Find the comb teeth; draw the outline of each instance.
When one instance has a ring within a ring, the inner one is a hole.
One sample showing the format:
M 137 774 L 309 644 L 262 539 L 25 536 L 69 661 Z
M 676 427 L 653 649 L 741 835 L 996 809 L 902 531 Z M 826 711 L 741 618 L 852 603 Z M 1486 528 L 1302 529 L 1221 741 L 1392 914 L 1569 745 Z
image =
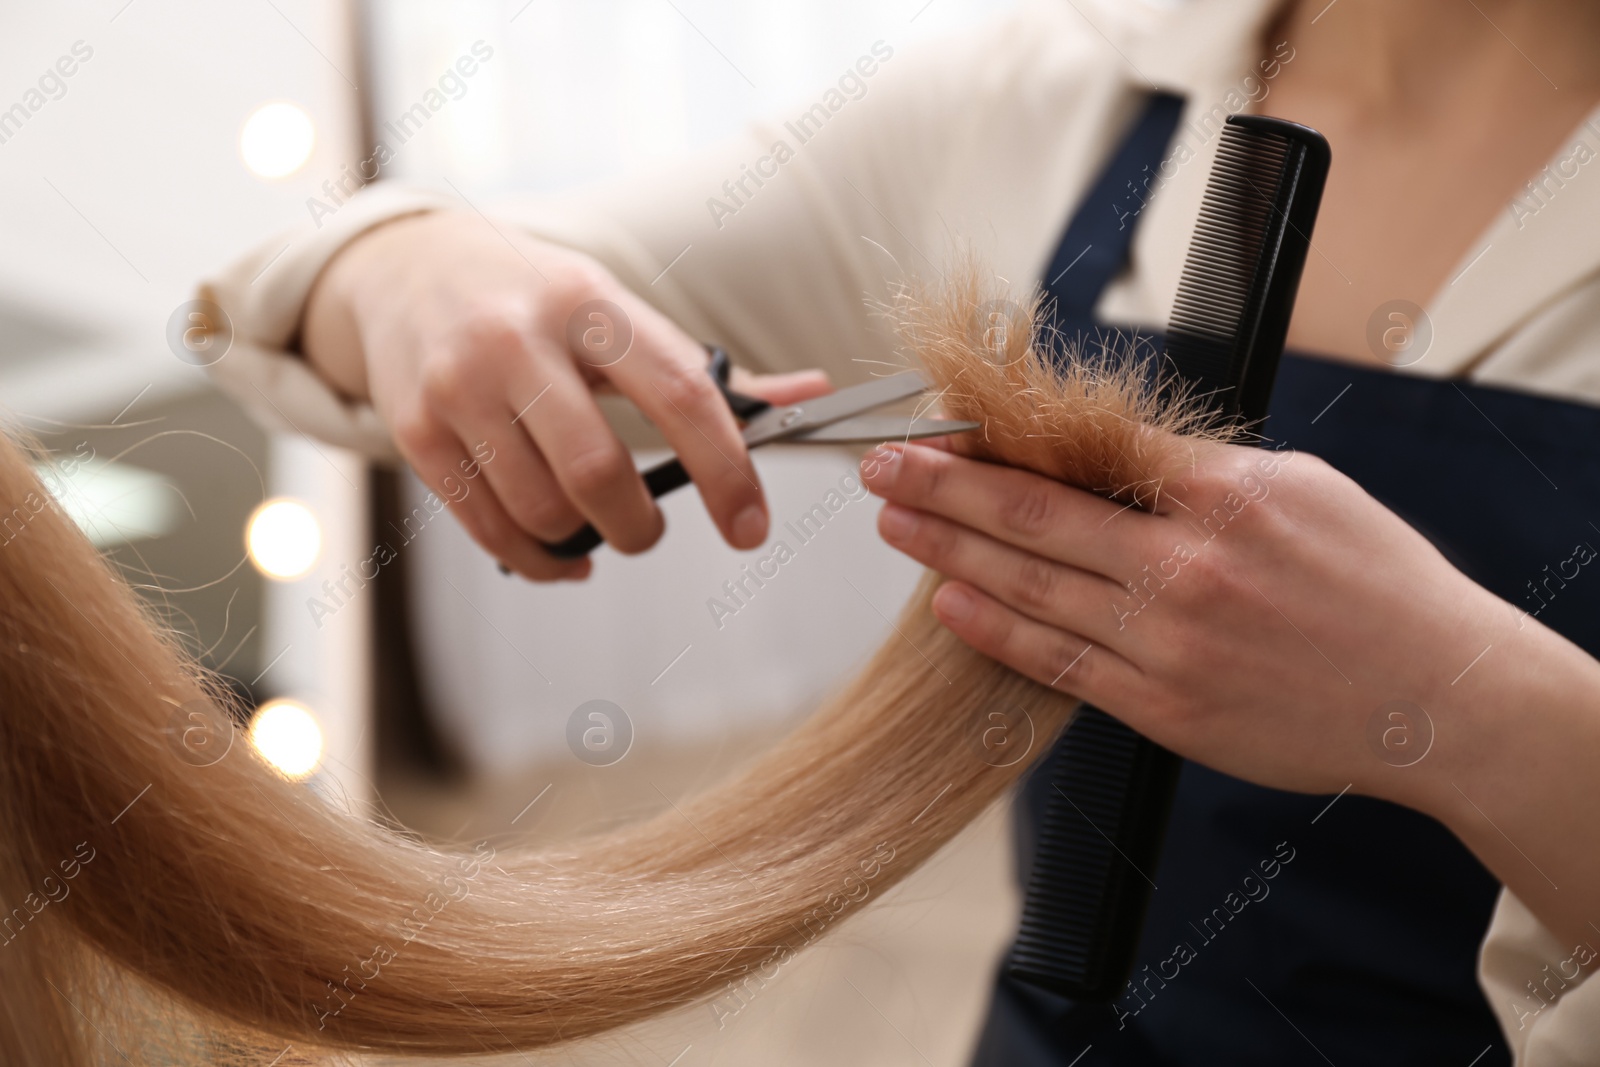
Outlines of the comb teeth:
M 1301 160 L 1295 157 L 1298 146 L 1282 134 L 1229 124 L 1225 126 L 1177 293 L 1169 326 L 1167 352 L 1184 380 L 1222 412 L 1233 415 L 1239 408 L 1237 387 L 1248 371 L 1247 361 L 1255 346 L 1252 336 L 1267 288 L 1263 281 L 1273 273 L 1288 221 L 1283 208 L 1297 181 Z
M 1078 999 L 1109 1001 L 1119 994 L 1127 978 L 1125 960 L 1135 947 L 1158 856 L 1161 834 L 1180 766 L 1178 758 L 1147 741 L 1095 707 L 1082 706 L 1049 763 L 1038 772 L 1049 776 L 1050 792 L 1039 824 L 1019 933 L 1006 962 L 1009 975 L 1061 995 Z

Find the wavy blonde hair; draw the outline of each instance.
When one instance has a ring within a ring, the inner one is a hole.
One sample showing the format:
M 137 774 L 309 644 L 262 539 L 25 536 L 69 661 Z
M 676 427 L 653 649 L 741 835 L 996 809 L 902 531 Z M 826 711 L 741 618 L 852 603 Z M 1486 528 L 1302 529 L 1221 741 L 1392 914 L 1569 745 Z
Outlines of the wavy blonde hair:
M 907 875 L 1008 789 L 1031 762 L 987 759 L 983 735 L 994 709 L 1026 709 L 1041 754 L 1071 715 L 1075 700 L 983 658 L 938 625 L 928 607 L 938 576 L 927 575 L 898 621 L 898 630 L 853 682 L 734 780 L 644 822 L 559 848 L 441 851 L 339 811 L 275 772 L 242 743 L 209 767 L 185 759 L 171 732 L 183 709 L 216 709 L 227 697 L 172 641 L 129 588 L 53 505 L 19 447 L 0 442 L 0 509 L 27 511 L 26 529 L 0 549 L 0 899 L 0 1059 L 11 1065 L 86 1067 L 124 1056 L 156 1062 L 266 1062 L 283 1048 L 450 1055 L 531 1049 L 584 1038 L 703 998 L 807 945 L 879 890 Z M 1060 366 L 1032 326 L 995 337 L 984 322 L 994 299 L 973 273 L 928 298 L 909 291 L 899 305 L 907 349 L 940 387 L 947 414 L 984 423 L 957 446 L 978 459 L 1016 466 L 1139 504 L 1189 458 L 1182 435 L 1218 435 L 1189 405 L 1168 403 L 1133 363 Z M 1031 324 L 1038 302 L 1019 309 Z

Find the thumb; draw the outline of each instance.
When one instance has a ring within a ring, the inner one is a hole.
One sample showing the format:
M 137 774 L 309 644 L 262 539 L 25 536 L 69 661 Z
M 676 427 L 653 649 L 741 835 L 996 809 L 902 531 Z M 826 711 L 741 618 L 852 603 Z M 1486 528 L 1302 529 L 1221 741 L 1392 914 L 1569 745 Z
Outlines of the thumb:
M 832 392 L 834 387 L 825 371 L 811 370 L 765 375 L 752 374 L 740 368 L 733 368 L 730 378 L 730 385 L 736 391 L 761 398 L 775 405 L 794 403 Z

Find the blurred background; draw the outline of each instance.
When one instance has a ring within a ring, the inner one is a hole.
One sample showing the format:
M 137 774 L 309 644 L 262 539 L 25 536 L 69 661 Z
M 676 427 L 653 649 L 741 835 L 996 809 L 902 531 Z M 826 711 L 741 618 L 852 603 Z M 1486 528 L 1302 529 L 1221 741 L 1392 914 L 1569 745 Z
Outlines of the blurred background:
M 40 438 L 50 487 L 196 655 L 230 681 L 250 715 L 238 728 L 283 770 L 351 809 L 381 813 L 436 839 L 551 838 L 647 813 L 727 772 L 811 708 L 883 641 L 918 572 L 876 540 L 874 502 L 853 502 L 747 607 L 718 626 L 706 604 L 748 559 L 723 547 L 690 493 L 667 499 L 668 535 L 654 552 L 628 560 L 602 550 L 589 585 L 548 590 L 503 577 L 447 516 L 428 524 L 372 582 L 350 583 L 390 523 L 420 503 L 419 485 L 317 441 L 263 432 L 210 386 L 203 364 L 220 355 L 186 348 L 196 282 L 252 247 L 289 244 L 364 177 L 432 186 L 482 203 L 508 191 L 555 192 L 657 165 L 733 134 L 744 122 L 809 99 L 880 39 L 900 50 L 1007 9 L 1014 0 L 372 0 L 368 4 L 282 0 L 71 0 L 6 7 L 0 51 L 0 125 L 0 400 L 8 423 Z M 1003 813 L 994 812 L 885 903 L 796 962 L 732 1017 L 701 1009 L 563 1054 L 563 1063 L 964 1063 L 996 957 L 1014 918 Z M 758 458 L 776 525 L 805 511 L 855 468 L 852 455 L 770 451 Z M 374 160 L 377 141 L 464 54 L 481 60 L 439 111 L 387 159 Z

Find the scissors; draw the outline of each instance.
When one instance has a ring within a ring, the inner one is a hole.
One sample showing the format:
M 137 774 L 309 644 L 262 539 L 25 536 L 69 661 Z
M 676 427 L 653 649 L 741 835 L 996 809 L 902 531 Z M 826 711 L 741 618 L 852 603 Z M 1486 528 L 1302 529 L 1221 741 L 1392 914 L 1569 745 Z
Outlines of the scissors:
M 976 430 L 981 423 L 921 417 L 878 416 L 866 414 L 876 408 L 925 393 L 929 385 L 918 371 L 908 370 L 798 403 L 776 407 L 764 400 L 736 392 L 729 387 L 730 360 L 721 347 L 707 346 L 711 355 L 710 372 L 730 410 L 743 422 L 742 437 L 747 449 L 777 442 L 813 444 L 835 444 L 917 439 Z M 675 458 L 643 472 L 643 479 L 653 499 L 660 497 L 691 482 L 681 462 Z M 542 546 L 556 559 L 582 558 L 604 541 L 594 525 L 587 525 L 569 538 Z

